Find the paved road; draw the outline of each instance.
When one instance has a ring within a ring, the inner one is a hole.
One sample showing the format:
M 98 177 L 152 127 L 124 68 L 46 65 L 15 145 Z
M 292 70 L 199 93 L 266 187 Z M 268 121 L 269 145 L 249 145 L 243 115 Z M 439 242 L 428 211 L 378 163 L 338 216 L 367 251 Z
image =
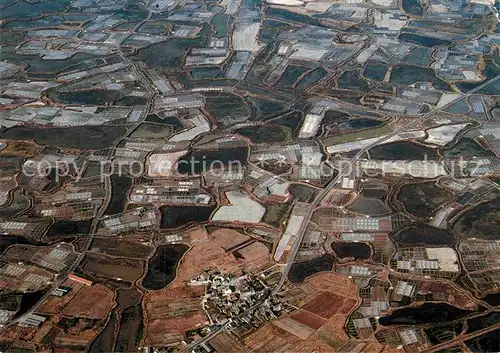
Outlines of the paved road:
M 348 162 L 343 169 L 339 170 L 339 174 L 318 194 L 311 204 L 310 210 L 303 222 L 299 231 L 299 234 L 294 243 L 288 257 L 286 266 L 282 274 L 280 281 L 273 291 L 273 293 L 277 293 L 285 283 L 292 266 L 301 244 L 306 231 L 315 209 L 319 206 L 322 201 L 328 194 L 338 183 L 343 177 L 350 175 L 353 167 L 361 156 L 370 149 L 379 145 L 393 137 L 405 131 L 418 124 L 430 119 L 435 116 L 436 113 L 449 107 L 464 97 L 465 96 L 459 96 L 443 106 L 417 118 L 404 126 L 388 135 L 382 137 L 370 145 L 362 149 L 352 158 Z M 468 96 L 493 83 L 500 79 L 499 75 L 465 94 Z
M 488 327 L 471 333 L 459 336 L 456 338 L 451 340 L 434 346 L 428 349 L 420 351 L 423 353 L 432 353 L 440 351 L 444 349 L 453 347 L 465 341 L 478 337 L 496 330 L 500 330 L 500 323 Z
M 358 152 L 348 163 L 344 169 L 340 170 L 338 175 L 318 194 L 311 204 L 311 208 L 299 231 L 299 236 L 294 243 L 288 258 L 286 266 L 282 274 L 280 281 L 271 293 L 275 294 L 280 291 L 286 280 L 298 251 L 308 225 L 314 211 L 321 202 L 326 196 L 337 184 L 341 178 L 350 174 L 355 163 L 366 151 L 382 143 L 396 135 L 412 127 L 433 117 L 436 113 L 449 107 L 465 96 L 459 96 L 445 105 L 414 120 L 398 130 L 381 138 Z M 227 329 L 227 323 L 218 328 L 205 337 L 192 343 L 182 350 L 183 353 L 189 352 L 200 344 L 206 342 L 222 331 Z M 486 82 L 466 94 L 468 95 L 472 94 L 492 83 L 500 79 L 500 76 Z M 256 307 L 263 305 L 259 303 Z

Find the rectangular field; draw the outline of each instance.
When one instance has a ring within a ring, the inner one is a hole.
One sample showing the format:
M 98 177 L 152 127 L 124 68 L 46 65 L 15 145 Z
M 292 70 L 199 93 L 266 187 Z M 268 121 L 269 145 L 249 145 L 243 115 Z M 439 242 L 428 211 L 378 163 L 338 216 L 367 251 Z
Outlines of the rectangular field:
M 281 329 L 292 334 L 297 337 L 303 340 L 307 339 L 314 331 L 313 329 L 294 320 L 291 318 L 285 317 L 273 322 L 272 324 Z
M 291 315 L 291 316 L 294 320 L 315 330 L 319 329 L 326 321 L 326 319 L 322 318 L 319 316 L 308 311 L 303 310 L 299 310 Z
M 323 292 L 317 296 L 302 307 L 303 310 L 306 310 L 311 312 L 326 319 L 337 313 L 347 314 L 357 302 L 355 300 L 336 295 L 336 294 L 328 292 Z
M 214 348 L 218 352 L 244 353 L 245 352 L 237 342 L 230 336 L 224 333 L 220 333 L 213 338 L 208 342 L 210 346 Z

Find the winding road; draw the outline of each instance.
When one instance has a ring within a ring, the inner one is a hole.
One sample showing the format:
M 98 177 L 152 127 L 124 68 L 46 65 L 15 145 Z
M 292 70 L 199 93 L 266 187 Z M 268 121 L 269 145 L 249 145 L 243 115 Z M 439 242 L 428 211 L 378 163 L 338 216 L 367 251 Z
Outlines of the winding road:
M 500 76 L 497 76 L 463 95 L 458 96 L 447 104 L 417 118 L 404 126 L 388 135 L 382 137 L 370 145 L 362 149 L 353 157 L 349 161 L 334 179 L 329 182 L 321 192 L 317 194 L 311 205 L 309 213 L 303 222 L 299 231 L 299 236 L 295 241 L 288 257 L 287 262 L 279 282 L 273 290 L 272 294 L 278 293 L 282 288 L 285 283 L 301 244 L 309 223 L 316 208 L 320 205 L 322 201 L 344 176 L 348 175 L 352 172 L 352 168 L 362 155 L 370 149 L 379 145 L 393 137 L 407 130 L 416 125 L 432 118 L 436 113 L 449 107 L 458 101 L 466 97 L 499 80 Z M 228 322 L 219 327 L 210 333 L 210 334 L 190 344 L 183 349 L 181 353 L 186 353 L 191 352 L 194 348 L 200 344 L 208 341 L 219 333 L 227 329 Z M 428 353 L 435 352 L 430 349 Z
M 310 210 L 307 216 L 302 223 L 298 236 L 295 241 L 288 257 L 286 266 L 283 271 L 280 281 L 273 291 L 273 293 L 279 292 L 286 281 L 287 278 L 299 249 L 308 226 L 314 212 L 328 194 L 339 182 L 343 177 L 351 174 L 353 166 L 364 153 L 373 148 L 416 125 L 434 117 L 436 113 L 448 108 L 458 101 L 470 95 L 499 80 L 500 76 L 494 78 L 471 90 L 467 94 L 458 96 L 449 102 L 447 104 L 417 118 L 396 131 L 382 137 L 370 145 L 362 149 L 353 157 L 349 161 L 344 168 L 340 170 L 337 176 L 327 184 L 323 190 L 318 194 L 311 204 Z

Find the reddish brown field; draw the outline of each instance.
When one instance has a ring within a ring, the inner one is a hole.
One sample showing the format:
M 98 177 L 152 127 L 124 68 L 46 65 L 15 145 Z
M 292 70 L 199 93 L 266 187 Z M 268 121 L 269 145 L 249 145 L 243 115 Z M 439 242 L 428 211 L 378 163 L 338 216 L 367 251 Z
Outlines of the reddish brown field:
M 206 316 L 202 311 L 198 310 L 199 311 L 192 312 L 184 316 L 169 318 L 154 319 L 148 321 L 147 330 L 146 342 L 150 344 L 159 344 L 166 341 L 164 339 L 172 335 L 178 336 L 182 337 L 185 331 L 199 327 L 209 322 Z
M 419 293 L 424 294 L 428 292 L 433 293 L 433 297 L 437 297 L 441 296 L 441 300 L 455 306 L 464 308 L 468 310 L 477 310 L 477 305 L 463 292 L 454 286 L 450 284 L 436 281 L 423 281 L 419 289 Z
M 348 337 L 346 333 L 345 334 L 344 326 L 348 316 L 341 314 L 333 314 L 326 322 L 317 332 L 322 341 L 331 346 L 336 347 L 348 341 Z
M 357 193 L 348 190 L 336 189 L 332 189 L 327 195 L 321 202 L 321 207 L 344 206 L 352 202 L 357 197 Z
M 3 253 L 2 258 L 3 261 L 12 262 L 25 261 L 26 259 L 30 259 L 42 248 L 40 247 L 25 245 L 12 245 Z
M 341 275 L 331 272 L 325 272 L 309 277 L 305 282 L 318 291 L 329 291 L 339 295 L 344 296 L 351 298 L 357 298 L 358 294 L 358 288 L 353 282 L 353 281 L 345 276 Z
M 296 343 L 290 347 L 290 352 L 299 353 L 309 353 L 313 352 L 322 353 L 334 353 L 340 351 L 340 344 L 336 347 L 326 344 L 321 337 L 316 334 L 312 334 L 307 340 L 294 342 Z
M 232 253 L 227 253 L 223 247 L 214 240 L 213 234 L 217 234 L 218 238 L 231 236 L 240 237 L 236 231 L 225 229 L 217 230 L 209 236 L 204 227 L 196 227 L 187 231 L 183 236 L 189 243 L 191 247 L 184 256 L 177 269 L 177 277 L 163 289 L 145 294 L 143 304 L 145 319 L 145 333 L 146 341 L 152 343 L 171 339 L 175 340 L 178 335 L 188 330 L 195 329 L 206 323 L 208 319 L 205 314 L 192 304 L 196 302 L 200 303 L 204 292 L 204 286 L 192 286 L 187 284 L 189 280 L 210 268 L 216 268 L 223 273 L 233 273 L 241 276 L 244 266 L 255 266 L 264 258 L 267 264 L 268 250 L 256 245 L 246 251 L 248 258 L 236 259 Z M 185 306 L 190 310 L 185 315 L 174 317 L 159 316 L 159 308 L 168 307 L 173 303 L 182 303 L 183 301 L 190 304 Z M 223 243 L 226 247 L 229 243 Z M 168 332 L 170 336 L 164 336 Z M 238 242 L 244 238 L 239 238 Z
M 209 320 L 201 310 L 192 311 L 183 316 L 177 317 L 170 317 L 159 316 L 158 308 L 167 307 L 172 303 L 185 301 L 191 303 L 196 301 L 200 302 L 204 292 L 204 286 L 190 286 L 186 282 L 193 277 L 200 274 L 204 269 L 215 263 L 219 264 L 220 257 L 234 259 L 231 255 L 226 254 L 225 251 L 214 242 L 209 241 L 205 229 L 200 227 L 190 231 L 187 236 L 193 244 L 192 248 L 186 253 L 177 270 L 177 277 L 165 288 L 157 291 L 146 293 L 143 300 L 145 331 L 145 341 L 151 344 L 166 344 L 171 341 L 175 341 L 184 334 L 185 331 L 199 327 Z M 213 262 L 207 262 L 203 263 L 204 259 L 209 259 L 214 258 Z M 204 252 L 204 247 L 208 244 L 212 244 Z M 166 329 L 165 327 L 171 327 L 172 331 Z
M 73 316 L 100 319 L 104 319 L 114 305 L 114 294 L 112 290 L 100 284 L 95 284 L 91 286 L 82 286 L 79 292 L 71 300 L 62 311 L 62 315 L 69 316 Z
M 250 239 L 250 237 L 232 229 L 222 228 L 217 230 L 210 234 L 210 238 L 220 246 L 226 250 L 230 248 L 240 244 Z
M 241 353 L 245 352 L 241 347 L 232 337 L 225 333 L 220 333 L 210 340 L 209 343 L 216 351 L 222 353 L 226 352 L 235 353 Z
M 69 347 L 53 347 L 55 348 L 51 351 L 47 351 L 47 353 L 81 353 L 81 350 L 77 347 L 74 349 L 73 349 Z
M 174 317 L 183 316 L 190 312 L 195 312 L 201 309 L 201 302 L 199 297 L 192 297 L 194 298 L 173 299 L 169 300 L 157 301 L 151 301 L 147 303 L 146 308 L 148 312 L 151 319 L 155 319 L 165 317 Z
M 44 339 L 47 340 L 47 339 L 52 340 L 55 335 L 56 334 L 58 329 L 51 323 L 53 322 L 45 322 L 38 330 L 34 336 L 31 341 L 37 344 L 41 344 Z
M 272 324 L 289 333 L 303 340 L 305 340 L 314 333 L 313 329 L 296 321 L 289 317 L 282 317 L 277 320 L 273 320 Z
M 268 323 L 244 339 L 244 344 L 253 352 L 284 352 L 291 351 L 289 348 L 296 342 L 299 340 L 297 337 L 281 329 L 270 323 Z
M 205 241 L 197 244 L 192 247 L 185 256 L 178 270 L 178 275 L 180 279 L 187 280 L 199 274 L 209 267 L 218 268 L 223 273 L 239 273 L 239 263 L 232 254 L 226 253 L 224 249 L 214 242 L 207 239 Z
M 244 259 L 245 264 L 242 267 L 246 273 L 247 272 L 252 273 L 257 272 L 265 268 L 269 267 L 270 263 L 269 255 L 270 255 L 269 249 L 263 244 L 259 242 L 255 242 L 237 251 Z
M 326 319 L 330 318 L 333 314 L 342 314 L 346 315 L 356 306 L 357 302 L 356 300 L 340 296 L 330 292 L 322 292 L 317 296 L 301 308 L 311 312 Z
M 16 325 L 14 325 L 4 328 L 0 328 L 0 337 L 2 340 L 11 341 L 15 340 L 30 341 L 32 340 L 37 330 L 36 328 L 32 328 L 20 327 Z
M 177 277 L 167 288 L 174 288 L 184 281 L 187 281 L 201 273 L 208 268 L 216 268 L 223 273 L 232 273 L 237 275 L 241 275 L 241 269 L 245 267 L 254 265 L 252 261 L 258 261 L 267 256 L 268 250 L 259 245 L 254 245 L 243 251 L 249 258 L 237 259 L 230 253 L 226 253 L 224 248 L 211 239 L 207 234 L 204 228 L 196 228 L 188 232 L 187 237 L 192 245 L 191 249 L 186 253 L 177 270 Z M 222 229 L 214 232 L 215 233 L 220 231 L 227 232 L 235 232 L 231 230 Z
M 93 339 L 97 336 L 101 327 L 104 323 L 104 320 L 94 322 L 84 319 L 80 319 L 73 325 L 65 329 L 61 328 L 57 329 L 55 338 L 53 338 L 53 342 L 54 346 L 59 346 L 62 348 L 69 348 L 73 347 L 77 348 L 91 343 Z M 65 324 L 59 323 L 62 328 Z
M 277 342 L 282 343 L 284 351 L 309 353 L 314 351 L 319 352 L 338 352 L 348 340 L 344 327 L 348 315 L 358 304 L 358 289 L 349 278 L 335 273 L 325 272 L 310 277 L 303 284 L 290 286 L 285 293 L 286 297 L 294 298 L 293 302 L 301 308 L 289 316 L 298 323 L 306 326 L 313 330 L 312 334 L 306 336 L 297 331 L 298 337 L 292 335 L 293 339 L 286 338 L 285 343 L 278 338 L 284 335 L 285 330 L 294 333 L 292 325 L 281 330 L 276 327 L 272 329 L 259 330 L 247 338 L 254 344 L 260 347 L 260 341 L 269 342 L 265 344 L 273 345 Z M 277 326 L 271 323 L 264 326 Z M 264 353 L 265 343 L 261 348 Z M 257 334 L 266 335 L 261 337 Z M 266 338 L 273 335 L 273 338 Z
M 318 316 L 308 311 L 303 310 L 299 310 L 291 315 L 291 316 L 294 320 L 315 330 L 320 328 L 326 321 L 325 319 Z
M 38 145 L 36 142 L 29 140 L 0 140 L 3 143 L 7 143 L 7 145 L 4 149 L 0 151 L 0 156 L 11 156 L 30 157 L 34 157 L 42 150 L 42 146 Z
M 54 314 L 59 314 L 70 301 L 74 298 L 84 285 L 80 283 L 70 280 L 66 280 L 62 285 L 73 288 L 64 296 L 60 297 L 56 296 L 51 296 L 47 298 L 40 307 L 38 311 L 41 313 Z
M 344 350 L 349 351 L 362 353 L 366 353 L 397 352 L 402 352 L 396 348 L 392 348 L 388 346 L 384 346 L 379 343 L 375 341 L 359 340 L 351 340 L 344 348 Z

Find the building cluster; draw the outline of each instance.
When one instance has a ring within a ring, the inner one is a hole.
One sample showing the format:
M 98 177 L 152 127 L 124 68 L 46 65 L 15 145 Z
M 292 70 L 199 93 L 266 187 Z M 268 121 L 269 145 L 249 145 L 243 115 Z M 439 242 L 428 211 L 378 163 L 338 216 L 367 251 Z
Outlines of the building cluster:
M 453 248 L 445 247 L 437 247 L 399 246 L 391 261 L 391 267 L 397 271 L 402 273 L 406 273 L 417 276 L 422 276 L 442 278 L 454 278 L 460 273 L 460 267 L 458 261 L 458 256 Z
M 113 107 L 104 108 L 96 106 L 74 107 L 67 107 L 63 108 L 42 106 L 38 107 L 28 107 L 25 106 L 10 110 L 5 110 L 0 112 L 0 125 L 7 127 L 26 124 L 39 125 L 43 126 L 47 125 L 63 127 L 76 126 L 87 126 L 102 125 L 119 121 L 125 118 L 132 120 L 137 119 L 137 115 L 142 113 L 141 108 L 135 108 Z M 33 99 L 38 99 L 38 95 L 37 97 Z
M 50 88 L 58 86 L 58 84 L 54 82 L 44 81 L 38 81 L 24 82 L 5 80 L 5 81 L 0 88 L 0 93 L 1 97 L 0 104 L 5 105 L 21 105 L 29 102 L 38 100 L 40 97 L 42 92 Z M 15 123 L 10 121 L 8 122 L 2 122 L 1 125 L 10 126 L 7 124 L 13 124 Z M 4 115 L 3 119 L 12 120 L 6 115 Z
M 0 178 L 0 206 L 7 204 L 7 203 L 10 199 L 10 191 L 14 189 L 17 185 L 16 179 L 15 176 L 3 176 L 1 177 Z
M 21 219 L 23 220 L 8 220 L 0 222 L 0 234 L 5 235 L 23 236 L 35 240 L 40 240 L 47 230 L 51 224 L 50 220 L 45 221 L 35 220 Z
M 348 323 L 347 328 L 350 334 L 361 339 L 367 338 L 373 335 L 377 327 L 377 321 L 390 307 L 389 299 L 388 296 L 389 284 L 386 282 L 374 279 L 369 282 L 370 285 L 360 289 L 361 304 L 357 310 L 353 314 Z M 371 271 L 367 268 L 364 269 L 357 267 L 354 269 L 350 269 L 350 273 L 357 274 L 370 275 Z
M 279 146 L 273 146 L 255 147 L 251 152 L 249 160 L 258 166 L 264 167 L 270 163 L 275 163 L 283 165 L 289 164 L 295 167 L 293 173 L 294 181 L 305 181 L 320 184 L 333 175 L 327 164 L 322 160 L 323 155 L 317 142 L 310 140 L 299 140 L 299 141 Z
M 454 199 L 439 208 L 435 215 L 431 220 L 430 224 L 435 227 L 445 229 L 456 219 L 458 215 L 468 208 L 483 202 L 490 201 L 498 197 L 499 193 L 498 186 L 493 182 L 488 179 L 463 179 L 447 178 L 439 181 L 441 186 L 453 192 L 455 195 Z
M 185 94 L 177 93 L 170 87 L 174 87 L 167 80 L 161 80 L 159 75 L 155 81 L 155 85 L 158 91 L 162 92 L 163 95 L 155 97 L 155 108 L 159 117 L 162 119 L 175 118 L 180 120 L 184 127 L 182 131 L 172 136 L 169 140 L 173 142 L 189 141 L 206 132 L 210 131 L 211 127 L 209 120 L 202 109 L 205 105 L 205 98 L 200 93 L 189 93 Z
M 83 171 L 85 167 L 85 163 L 88 158 L 88 155 L 75 155 L 63 153 L 46 149 L 32 158 L 26 159 L 21 168 L 23 173 L 20 176 L 20 182 L 31 190 L 39 192 L 50 189 L 70 176 L 75 176 Z M 53 199 L 54 202 L 61 202 L 65 196 L 60 196 L 60 199 Z M 76 183 L 73 188 L 78 187 Z M 65 201 L 71 201 L 69 198 Z M 77 194 L 77 197 L 82 196 Z
M 425 161 L 412 160 L 414 161 L 397 160 L 393 161 L 389 160 L 362 160 L 358 162 L 360 168 L 365 174 L 373 176 L 378 174 L 385 176 L 393 175 L 400 176 L 408 175 L 417 178 L 422 178 L 433 179 L 437 177 L 446 175 L 448 174 L 445 168 L 441 163 L 434 161 Z
M 323 245 L 327 237 L 324 233 L 311 227 L 306 230 L 296 257 L 296 261 L 298 262 L 307 260 L 317 258 L 325 254 L 325 251 Z
M 364 264 L 346 264 L 344 265 L 340 265 L 335 267 L 335 272 L 352 279 L 353 281 L 358 287 L 363 288 L 368 286 L 370 282 L 370 279 L 383 271 L 383 269 L 380 265 Z
M 200 179 L 190 179 L 188 180 L 157 180 L 150 184 L 143 185 L 139 184 L 134 185 L 130 193 L 130 200 L 137 204 L 157 204 L 180 205 L 184 204 L 207 205 L 212 202 L 212 196 L 201 187 Z
M 251 190 L 252 194 L 254 195 L 264 202 L 276 203 L 277 202 L 285 202 L 290 201 L 291 195 L 288 189 L 291 183 L 283 179 L 270 172 L 268 172 L 254 165 L 250 165 L 245 168 L 246 177 L 243 182 L 245 186 L 248 186 Z
M 155 33 L 155 29 L 147 26 L 135 26 L 138 28 L 126 28 L 120 29 L 120 25 L 126 22 L 121 15 L 127 5 L 127 2 L 113 1 L 108 1 L 106 5 L 99 4 L 99 14 L 89 17 L 78 12 L 74 13 L 70 12 L 65 14 L 66 28 L 49 28 L 64 24 L 59 22 L 47 23 L 48 29 L 34 29 L 26 31 L 27 41 L 21 43 L 15 50 L 16 54 L 23 55 L 38 55 L 43 60 L 64 60 L 79 54 L 91 54 L 104 57 L 115 53 L 120 49 L 129 50 L 138 49 L 167 40 L 169 36 Z M 76 1 L 74 6 L 81 9 L 83 13 L 92 13 L 95 9 L 96 4 L 83 1 Z M 16 22 L 11 27 L 17 29 L 24 29 L 21 22 Z
M 34 292 L 42 290 L 51 285 L 57 280 L 58 276 L 68 271 L 76 260 L 77 255 L 73 248 L 68 244 L 59 244 L 52 247 L 45 247 L 38 249 L 35 247 L 28 247 L 23 256 L 23 261 L 19 261 L 18 255 L 4 255 L 0 265 L 0 289 L 4 292 Z
M 494 241 L 471 239 L 461 241 L 458 247 L 458 251 L 461 257 L 461 261 L 469 279 L 478 295 L 483 295 L 486 293 L 493 293 L 500 289 L 500 242 Z
M 216 270 L 210 270 L 190 280 L 190 285 L 205 285 L 205 293 L 203 301 L 203 308 L 209 316 L 213 325 L 219 325 L 226 324 L 227 328 L 239 336 L 254 330 L 271 320 L 276 318 L 286 312 L 288 306 L 277 297 L 271 294 L 271 289 L 260 278 L 247 275 L 240 277 L 236 277 L 230 274 L 226 275 L 222 274 Z
M 76 220 L 91 219 L 96 215 L 103 202 L 105 194 L 104 184 L 96 183 L 92 185 L 79 185 L 79 183 L 73 184 L 69 184 L 50 195 L 36 200 L 35 205 L 35 212 L 37 216 L 44 217 L 50 217 L 56 219 Z
M 160 221 L 160 216 L 158 211 L 155 207 L 148 206 L 136 207 L 119 214 L 102 218 L 98 232 L 99 234 L 108 235 L 132 232 L 136 230 L 144 230 L 156 228 Z
M 311 107 L 305 117 L 298 135 L 299 138 L 310 138 L 316 136 L 327 111 L 329 110 L 342 108 L 341 107 L 342 104 L 338 101 L 329 100 L 325 99 L 320 100 L 312 103 Z

